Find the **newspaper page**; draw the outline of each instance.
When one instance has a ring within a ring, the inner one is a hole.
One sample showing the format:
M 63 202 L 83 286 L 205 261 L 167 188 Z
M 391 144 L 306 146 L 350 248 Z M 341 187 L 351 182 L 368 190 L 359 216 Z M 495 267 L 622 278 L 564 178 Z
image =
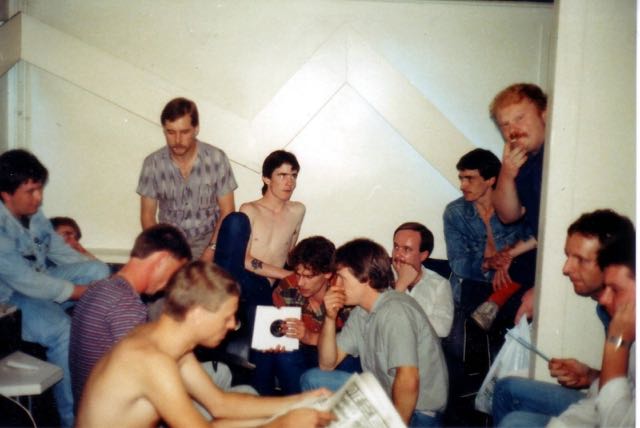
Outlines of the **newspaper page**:
M 360 374 L 353 374 L 343 387 L 329 397 L 321 398 L 315 398 L 298 403 L 290 408 L 312 407 L 320 410 L 332 412 L 337 418 L 328 426 L 334 428 L 407 428 L 400 416 L 382 387 L 371 373 L 367 372 Z

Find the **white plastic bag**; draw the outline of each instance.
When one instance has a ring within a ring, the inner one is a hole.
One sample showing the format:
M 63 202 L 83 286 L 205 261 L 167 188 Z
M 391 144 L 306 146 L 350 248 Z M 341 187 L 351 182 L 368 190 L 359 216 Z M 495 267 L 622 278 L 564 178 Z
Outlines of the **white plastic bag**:
M 476 396 L 475 403 L 475 408 L 479 411 L 489 414 L 492 412 L 492 401 L 494 388 L 498 379 L 508 376 L 527 376 L 530 362 L 530 351 L 516 341 L 514 337 L 519 337 L 530 344 L 530 326 L 525 317 L 521 317 L 519 323 L 510 330 L 505 336 L 505 342 L 491 366 Z

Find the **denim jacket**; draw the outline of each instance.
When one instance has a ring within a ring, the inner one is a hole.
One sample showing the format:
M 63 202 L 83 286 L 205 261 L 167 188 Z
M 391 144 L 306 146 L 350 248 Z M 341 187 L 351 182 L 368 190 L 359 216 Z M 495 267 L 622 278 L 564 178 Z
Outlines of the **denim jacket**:
M 492 281 L 493 271 L 483 272 L 482 267 L 487 238 L 486 228 L 473 203 L 465 201 L 461 196 L 447 205 L 443 215 L 445 239 L 447 248 L 447 256 L 452 272 L 450 280 L 453 288 L 455 302 L 460 300 L 460 289 L 459 285 L 463 279 L 471 279 L 479 281 Z M 491 227 L 496 246 L 496 250 L 500 250 L 515 243 L 520 240 L 525 240 L 532 235 L 522 222 L 506 225 L 500 222 L 495 213 L 490 220 Z
M 47 260 L 56 264 L 66 264 L 87 261 L 88 259 L 68 246 L 54 231 L 49 220 L 40 210 L 30 218 L 29 227 L 25 228 L 7 209 L 4 204 L 0 202 L 0 302 L 7 301 L 14 292 L 18 292 L 30 297 L 62 302 L 66 301 L 73 292 L 74 285 L 69 281 L 56 278 L 47 274 Z

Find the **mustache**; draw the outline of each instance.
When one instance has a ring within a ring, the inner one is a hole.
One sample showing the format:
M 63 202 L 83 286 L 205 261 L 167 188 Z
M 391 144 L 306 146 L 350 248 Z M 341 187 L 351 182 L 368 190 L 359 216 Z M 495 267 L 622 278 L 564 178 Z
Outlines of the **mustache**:
M 523 137 L 527 137 L 529 135 L 525 132 L 514 132 L 509 135 L 509 140 L 511 141 L 519 139 Z

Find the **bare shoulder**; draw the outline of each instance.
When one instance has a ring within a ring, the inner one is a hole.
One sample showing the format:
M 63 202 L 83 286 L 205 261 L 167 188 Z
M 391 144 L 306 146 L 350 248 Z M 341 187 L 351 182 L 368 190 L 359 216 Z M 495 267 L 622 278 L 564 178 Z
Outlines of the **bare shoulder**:
M 246 214 L 249 218 L 254 218 L 257 213 L 259 208 L 257 204 L 257 201 L 253 201 L 249 202 L 246 202 L 240 205 L 239 210 L 241 212 Z
M 305 216 L 306 209 L 305 205 L 303 203 L 296 201 L 289 201 L 288 203 L 288 207 L 291 212 L 295 215 L 301 217 Z

